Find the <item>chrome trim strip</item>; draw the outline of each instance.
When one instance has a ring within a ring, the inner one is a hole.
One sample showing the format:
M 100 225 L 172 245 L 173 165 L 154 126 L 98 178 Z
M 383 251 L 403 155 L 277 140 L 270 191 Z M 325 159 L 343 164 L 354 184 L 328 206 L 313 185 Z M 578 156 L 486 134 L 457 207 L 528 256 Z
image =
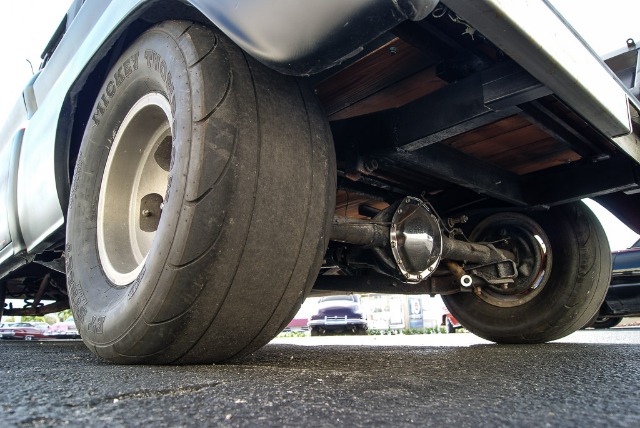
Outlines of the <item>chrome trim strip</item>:
M 18 198 L 18 169 L 23 139 L 25 130 L 21 128 L 16 134 L 13 140 L 11 149 L 10 158 L 8 179 L 7 198 L 7 211 L 9 231 L 12 242 L 13 254 L 17 254 L 26 249 L 25 245 L 19 219 L 17 204 Z

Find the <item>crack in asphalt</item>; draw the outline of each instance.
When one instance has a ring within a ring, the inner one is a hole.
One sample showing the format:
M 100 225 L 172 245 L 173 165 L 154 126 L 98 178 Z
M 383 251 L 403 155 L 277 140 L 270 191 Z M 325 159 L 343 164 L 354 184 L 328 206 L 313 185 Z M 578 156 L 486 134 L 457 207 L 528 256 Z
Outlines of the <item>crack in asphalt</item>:
M 99 398 L 95 398 L 89 401 L 88 406 L 96 406 L 109 403 L 117 403 L 121 401 L 134 400 L 153 399 L 163 397 L 179 397 L 197 393 L 205 390 L 214 388 L 220 385 L 220 383 L 207 383 L 207 384 L 187 386 L 157 390 L 147 389 Z M 86 403 L 70 405 L 69 407 L 79 407 L 88 405 Z

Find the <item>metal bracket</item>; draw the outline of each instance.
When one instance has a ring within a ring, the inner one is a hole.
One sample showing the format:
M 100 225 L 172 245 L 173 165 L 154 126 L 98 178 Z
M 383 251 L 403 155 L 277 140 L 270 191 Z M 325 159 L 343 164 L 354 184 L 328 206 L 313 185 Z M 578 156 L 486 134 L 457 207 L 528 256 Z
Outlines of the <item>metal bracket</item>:
M 472 274 L 486 281 L 488 284 L 495 285 L 509 284 L 514 282 L 518 275 L 517 267 L 514 261 L 510 260 L 506 260 L 481 266 L 477 266 L 470 269 L 469 270 Z M 499 275 L 495 276 L 490 273 L 483 271 L 483 269 L 491 266 L 495 266 Z M 510 268 L 510 272 L 506 271 Z

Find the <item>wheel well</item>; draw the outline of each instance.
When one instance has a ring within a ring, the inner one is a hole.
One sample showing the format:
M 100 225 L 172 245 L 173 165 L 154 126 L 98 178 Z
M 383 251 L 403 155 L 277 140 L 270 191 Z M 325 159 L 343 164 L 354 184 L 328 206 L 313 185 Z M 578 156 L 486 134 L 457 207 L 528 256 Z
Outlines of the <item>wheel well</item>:
M 162 8 L 155 7 L 158 2 L 146 2 L 132 14 L 128 16 L 108 38 L 70 88 L 61 109 L 56 135 L 55 150 L 55 172 L 58 195 L 65 218 L 68 207 L 71 183 L 76 162 L 85 128 L 89 120 L 93 106 L 108 71 L 124 50 L 145 31 L 154 25 L 167 20 L 188 20 L 204 23 L 211 25 L 210 21 L 195 8 L 188 5 L 179 0 L 171 0 L 168 4 L 163 3 Z

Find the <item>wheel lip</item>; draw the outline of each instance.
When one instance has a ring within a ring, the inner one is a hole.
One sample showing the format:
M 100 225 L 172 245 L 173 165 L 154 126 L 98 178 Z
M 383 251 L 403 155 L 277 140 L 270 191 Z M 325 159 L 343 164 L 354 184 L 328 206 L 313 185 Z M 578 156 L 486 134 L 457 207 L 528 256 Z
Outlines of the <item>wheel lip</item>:
M 109 281 L 117 286 L 126 286 L 135 281 L 142 271 L 151 251 L 146 254 L 134 269 L 121 273 L 114 265 L 106 244 L 107 238 L 105 228 L 105 206 L 108 183 L 108 178 L 112 170 L 114 159 L 119 152 L 123 136 L 131 124 L 141 112 L 151 107 L 158 107 L 163 111 L 173 136 L 173 117 L 171 107 L 166 97 L 157 92 L 151 92 L 140 98 L 130 109 L 120 125 L 112 143 L 102 176 L 98 200 L 97 221 L 97 245 L 99 260 L 103 271 Z M 151 247 L 156 243 L 155 235 Z M 136 180 L 135 186 L 139 186 L 139 180 Z M 132 233 L 129 229 L 130 240 Z M 147 158 L 142 156 L 141 161 Z

